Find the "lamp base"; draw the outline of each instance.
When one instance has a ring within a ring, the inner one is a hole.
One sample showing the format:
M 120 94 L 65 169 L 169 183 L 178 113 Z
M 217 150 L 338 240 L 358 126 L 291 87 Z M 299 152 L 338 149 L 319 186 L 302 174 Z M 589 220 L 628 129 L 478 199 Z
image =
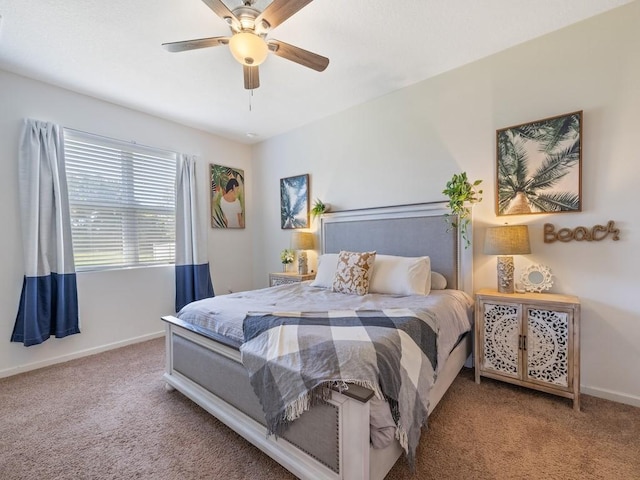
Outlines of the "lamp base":
M 306 275 L 308 272 L 308 264 L 307 255 L 305 251 L 300 251 L 298 255 L 298 274 L 302 275 Z
M 514 294 L 514 261 L 513 256 L 498 256 L 497 266 L 498 284 L 498 289 L 499 293 Z

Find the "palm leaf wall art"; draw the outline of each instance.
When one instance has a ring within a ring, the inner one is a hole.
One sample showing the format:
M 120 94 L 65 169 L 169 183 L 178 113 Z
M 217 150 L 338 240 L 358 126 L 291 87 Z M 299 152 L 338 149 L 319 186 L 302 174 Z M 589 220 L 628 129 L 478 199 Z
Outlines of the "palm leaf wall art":
M 497 130 L 497 181 L 496 210 L 498 215 L 506 215 L 569 212 L 581 212 L 582 110 L 541 120 Z
M 284 178 L 280 180 L 281 214 L 281 229 L 309 228 L 309 192 L 308 183 L 309 175 L 305 174 L 292 177 Z

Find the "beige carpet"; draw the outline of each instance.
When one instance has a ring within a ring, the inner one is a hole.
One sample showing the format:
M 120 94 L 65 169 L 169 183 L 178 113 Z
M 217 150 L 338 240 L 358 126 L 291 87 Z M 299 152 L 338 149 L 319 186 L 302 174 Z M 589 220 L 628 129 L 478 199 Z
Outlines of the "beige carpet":
M 179 393 L 165 391 L 161 377 L 164 363 L 163 340 L 159 339 L 0 380 L 0 476 L 1 480 L 34 479 L 148 479 L 171 480 L 211 479 L 292 479 L 292 475 Z M 640 479 L 640 409 L 583 395 L 582 412 L 574 413 L 568 400 L 489 380 L 475 385 L 471 371 L 464 370 L 430 418 L 429 429 L 424 431 L 418 453 L 417 472 L 413 476 L 402 458 L 388 475 L 391 479 Z

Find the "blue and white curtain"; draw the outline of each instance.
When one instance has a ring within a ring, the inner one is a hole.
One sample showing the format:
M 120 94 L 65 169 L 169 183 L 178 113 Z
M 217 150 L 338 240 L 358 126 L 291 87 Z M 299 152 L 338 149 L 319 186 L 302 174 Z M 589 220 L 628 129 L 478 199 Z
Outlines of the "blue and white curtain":
M 180 154 L 177 162 L 176 189 L 176 261 L 175 265 L 176 289 L 176 295 L 175 308 L 177 313 L 183 306 L 193 301 L 215 296 L 210 275 L 206 246 L 201 226 L 202 222 L 198 214 L 196 188 L 195 161 L 192 156 Z
M 50 123 L 28 119 L 24 123 L 19 148 L 19 188 L 24 254 L 25 274 L 18 312 L 11 340 L 29 346 L 42 343 L 52 335 L 59 338 L 79 333 L 78 310 L 76 278 L 73 254 L 62 135 L 62 128 Z

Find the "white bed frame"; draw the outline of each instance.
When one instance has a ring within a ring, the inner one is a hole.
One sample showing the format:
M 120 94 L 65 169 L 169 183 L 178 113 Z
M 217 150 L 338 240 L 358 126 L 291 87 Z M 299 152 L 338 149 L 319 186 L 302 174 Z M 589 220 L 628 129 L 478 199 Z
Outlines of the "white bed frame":
M 336 391 L 328 402 L 338 409 L 339 465 L 337 473 L 283 438 L 268 436 L 265 427 L 175 369 L 173 350 L 175 338 L 180 337 L 232 360 L 240 362 L 239 352 L 194 331 L 174 316 L 162 317 L 166 322 L 166 372 L 164 376 L 168 390 L 176 389 L 206 410 L 301 479 L 316 480 L 352 480 L 383 479 L 403 452 L 397 440 L 385 449 L 373 449 L 370 445 L 369 418 L 369 402 L 352 398 Z M 359 221 L 370 219 L 402 218 L 428 216 L 441 216 L 447 211 L 444 203 L 360 210 L 323 215 L 323 247 L 325 238 L 324 234 L 327 223 Z M 471 335 L 467 335 L 454 349 L 430 392 L 430 413 L 442 398 L 471 354 Z M 460 249 L 460 238 L 456 238 L 456 249 L 458 260 L 457 285 L 459 289 L 472 293 L 471 274 L 471 249 Z

